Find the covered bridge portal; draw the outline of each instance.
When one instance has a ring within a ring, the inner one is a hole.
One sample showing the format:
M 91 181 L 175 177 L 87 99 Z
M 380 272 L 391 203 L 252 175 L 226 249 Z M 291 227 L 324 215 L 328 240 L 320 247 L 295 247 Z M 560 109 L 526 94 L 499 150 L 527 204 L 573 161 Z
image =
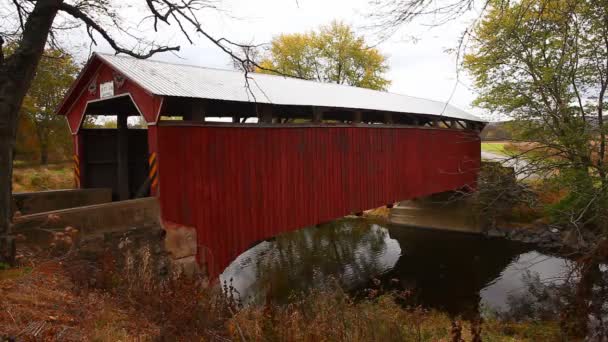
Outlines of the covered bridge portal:
M 74 138 L 76 173 L 80 188 L 111 187 L 116 200 L 145 196 L 158 196 L 161 205 L 162 219 L 166 222 L 195 228 L 197 232 L 198 256 L 211 275 L 216 275 L 232 260 L 255 242 L 285 232 L 398 201 L 461 188 L 474 189 L 480 164 L 480 130 L 484 124 L 478 118 L 451 106 L 428 100 L 352 87 L 257 74 L 246 80 L 243 73 L 99 54 L 94 54 L 57 111 L 67 117 Z M 86 128 L 89 115 L 117 115 L 117 129 Z M 142 117 L 146 123 L 143 128 L 128 127 L 128 116 Z

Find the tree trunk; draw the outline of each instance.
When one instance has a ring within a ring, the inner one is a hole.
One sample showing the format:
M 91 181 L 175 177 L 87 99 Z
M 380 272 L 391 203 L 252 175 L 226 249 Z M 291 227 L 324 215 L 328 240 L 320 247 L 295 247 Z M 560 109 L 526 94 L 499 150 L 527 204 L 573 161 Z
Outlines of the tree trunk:
M 40 150 L 40 165 L 48 165 L 48 145 L 49 137 L 48 130 L 44 128 L 44 123 L 38 122 L 34 118 L 34 124 Z
M 14 241 L 10 239 L 8 235 L 10 222 L 12 214 L 11 210 L 12 198 L 12 172 L 13 150 L 15 141 L 16 123 L 10 112 L 10 104 L 5 100 L 6 96 L 11 94 L 12 90 L 8 85 L 6 74 L 4 70 L 0 69 L 0 263 L 12 263 L 14 260 Z
M 561 327 L 566 336 L 576 340 L 581 340 L 585 338 L 589 335 L 589 329 L 590 317 L 593 301 L 593 290 L 602 278 L 602 273 L 600 269 L 600 265 L 596 257 L 595 252 L 591 252 L 593 255 L 587 255 L 587 258 L 583 260 L 580 266 L 580 278 L 576 286 L 573 300 L 566 308 L 565 312 L 562 314 Z
M 40 161 L 41 165 L 47 165 L 48 163 L 48 147 L 45 145 L 47 144 L 41 144 L 40 147 Z
M 9 236 L 12 216 L 11 208 L 12 198 L 12 168 L 13 152 L 15 143 L 19 109 L 34 77 L 38 63 L 43 53 L 52 24 L 62 0 L 39 0 L 26 21 L 21 39 L 15 52 L 6 59 L 0 58 L 0 262 L 14 262 L 14 243 Z

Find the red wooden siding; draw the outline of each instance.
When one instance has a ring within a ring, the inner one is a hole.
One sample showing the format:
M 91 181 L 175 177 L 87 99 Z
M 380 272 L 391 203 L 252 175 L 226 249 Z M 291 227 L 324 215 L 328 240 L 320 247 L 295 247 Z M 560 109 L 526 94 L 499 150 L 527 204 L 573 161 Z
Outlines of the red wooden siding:
M 159 126 L 157 130 L 160 185 L 160 199 L 163 219 L 197 228 L 199 249 L 207 261 L 210 275 L 215 276 L 236 257 L 255 242 L 284 232 L 327 221 L 352 213 L 380 206 L 397 201 L 454 189 L 469 185 L 474 187 L 480 163 L 480 144 L 477 132 L 441 129 L 407 128 L 321 127 L 268 127 L 264 128 L 242 127 Z
M 109 66 L 94 60 L 95 64 L 88 70 L 95 70 L 92 74 L 82 78 L 77 84 L 70 98 L 60 108 L 59 112 L 66 115 L 71 132 L 74 134 L 79 130 L 87 103 L 99 99 L 100 84 L 107 82 L 113 81 L 115 71 Z M 162 97 L 152 95 L 127 78 L 120 87 L 116 83 L 114 86 L 114 96 L 125 95 L 129 94 L 145 119 L 149 123 L 155 123 L 157 118 L 158 111 L 162 101 Z M 88 87 L 92 82 L 96 82 L 96 90 L 92 93 L 88 92 Z M 90 79 L 90 82 L 85 82 Z

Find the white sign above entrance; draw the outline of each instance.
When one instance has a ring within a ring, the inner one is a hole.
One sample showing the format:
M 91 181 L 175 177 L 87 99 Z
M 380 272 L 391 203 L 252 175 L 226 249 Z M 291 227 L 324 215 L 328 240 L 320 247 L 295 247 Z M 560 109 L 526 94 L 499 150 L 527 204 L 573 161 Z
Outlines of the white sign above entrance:
M 103 98 L 110 97 L 114 96 L 114 86 L 113 81 L 108 81 L 110 82 L 101 83 L 100 86 L 100 98 Z

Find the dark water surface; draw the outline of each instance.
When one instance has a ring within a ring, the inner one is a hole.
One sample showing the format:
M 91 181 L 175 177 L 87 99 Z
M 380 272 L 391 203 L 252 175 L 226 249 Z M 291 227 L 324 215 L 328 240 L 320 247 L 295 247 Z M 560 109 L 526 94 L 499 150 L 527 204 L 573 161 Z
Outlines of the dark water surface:
M 482 236 L 406 227 L 356 218 L 346 218 L 317 227 L 312 227 L 285 234 L 268 241 L 261 242 L 238 257 L 221 275 L 221 281 L 231 282 L 246 303 L 264 302 L 267 297 L 278 303 L 288 303 L 292 294 L 301 294 L 311 289 L 321 289 L 337 282 L 347 291 L 357 294 L 368 288 L 381 288 L 389 290 L 411 289 L 413 294 L 412 299 L 417 304 L 446 311 L 453 314 L 464 314 L 489 310 L 508 310 L 509 297 L 525 290 L 524 275 L 529 274 L 537 275 L 544 282 L 559 282 L 567 271 L 569 261 L 545 255 L 522 245 L 499 239 L 490 239 Z

